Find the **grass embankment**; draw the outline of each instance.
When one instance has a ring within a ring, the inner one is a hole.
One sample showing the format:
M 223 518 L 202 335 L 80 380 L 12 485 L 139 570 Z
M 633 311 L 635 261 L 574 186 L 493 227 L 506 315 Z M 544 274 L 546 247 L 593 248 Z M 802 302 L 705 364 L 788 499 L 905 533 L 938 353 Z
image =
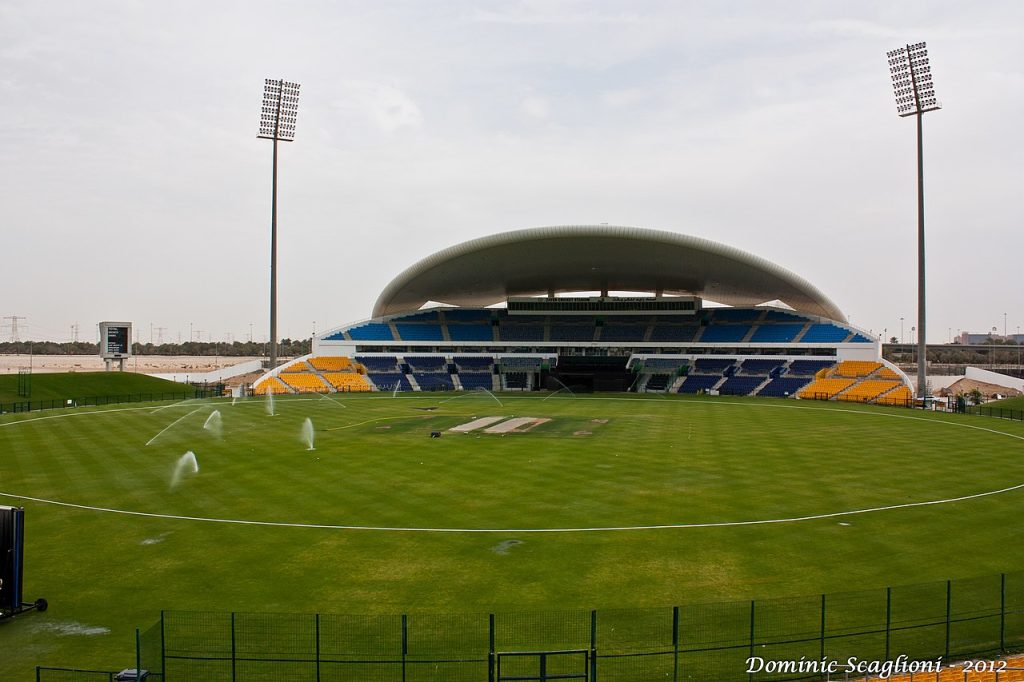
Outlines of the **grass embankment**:
M 28 377 L 30 391 L 28 396 L 19 395 L 19 376 L 15 374 L 0 375 L 0 404 L 20 402 L 38 403 L 59 400 L 87 398 L 103 398 L 144 394 L 195 394 L 195 389 L 191 386 L 141 374 L 123 372 L 96 372 L 80 373 L 59 373 L 34 374 Z

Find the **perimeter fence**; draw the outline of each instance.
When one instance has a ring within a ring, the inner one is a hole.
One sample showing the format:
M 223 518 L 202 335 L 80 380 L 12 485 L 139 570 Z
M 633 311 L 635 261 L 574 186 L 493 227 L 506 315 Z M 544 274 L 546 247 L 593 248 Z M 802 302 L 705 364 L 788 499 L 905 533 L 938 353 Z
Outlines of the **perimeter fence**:
M 985 577 L 801 597 L 637 609 L 453 615 L 366 615 L 233 613 L 165 611 L 157 623 L 137 635 L 135 664 L 155 682 L 322 682 L 485 682 L 567 680 L 638 682 L 649 680 L 751 681 L 822 680 L 829 676 L 807 666 L 815 662 L 835 662 L 830 680 L 863 672 L 845 667 L 851 659 L 864 664 L 898 660 L 942 662 L 973 657 L 989 657 L 1024 648 L 1024 571 Z M 40 667 L 36 678 L 41 682 L 67 682 L 96 678 Z
M 198 387 L 192 390 L 172 392 L 145 392 L 114 395 L 100 395 L 79 397 L 36 400 L 15 401 L 6 403 L 0 403 L 0 414 L 37 411 L 41 410 L 64 409 L 91 406 L 100 406 L 125 403 L 165 401 L 198 398 L 219 397 L 223 395 L 223 385 L 202 388 Z

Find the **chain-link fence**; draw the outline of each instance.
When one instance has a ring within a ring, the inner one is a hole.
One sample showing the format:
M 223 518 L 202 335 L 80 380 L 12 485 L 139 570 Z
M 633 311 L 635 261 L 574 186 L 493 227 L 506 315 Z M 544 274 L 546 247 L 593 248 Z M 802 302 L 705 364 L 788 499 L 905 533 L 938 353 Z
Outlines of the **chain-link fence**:
M 67 398 L 17 401 L 5 403 L 0 403 L 0 414 L 92 406 L 101 406 L 113 404 L 178 400 L 217 397 L 223 395 L 224 385 L 217 385 L 204 388 L 196 388 L 183 391 L 171 392 L 145 392 L 115 395 L 102 395 Z
M 324 682 L 463 682 L 573 679 L 608 682 L 638 682 L 648 680 L 757 681 L 822 680 L 820 669 L 795 670 L 797 662 L 893 661 L 901 655 L 912 661 L 947 661 L 1024 649 L 1024 572 L 977 578 L 793 598 L 701 604 L 661 608 L 447 615 L 370 615 L 227 613 L 166 611 L 154 626 L 137 634 L 137 668 L 148 671 L 148 679 L 172 682 Z M 47 682 L 94 679 L 92 673 L 39 668 L 38 680 Z

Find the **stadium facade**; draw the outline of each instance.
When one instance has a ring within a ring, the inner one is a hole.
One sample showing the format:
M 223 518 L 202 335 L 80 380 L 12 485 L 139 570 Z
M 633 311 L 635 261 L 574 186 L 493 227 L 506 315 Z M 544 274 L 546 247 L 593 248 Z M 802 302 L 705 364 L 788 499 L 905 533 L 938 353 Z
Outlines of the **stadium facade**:
M 584 225 L 535 228 L 502 233 L 462 243 L 429 256 L 398 274 L 378 297 L 369 319 L 327 330 L 314 338 L 312 353 L 266 373 L 254 386 L 255 393 L 333 392 L 337 391 L 542 390 L 667 392 L 814 398 L 902 404 L 911 399 L 907 375 L 881 358 L 881 340 L 848 323 L 840 308 L 812 284 L 781 266 L 730 246 L 682 234 L 633 227 Z

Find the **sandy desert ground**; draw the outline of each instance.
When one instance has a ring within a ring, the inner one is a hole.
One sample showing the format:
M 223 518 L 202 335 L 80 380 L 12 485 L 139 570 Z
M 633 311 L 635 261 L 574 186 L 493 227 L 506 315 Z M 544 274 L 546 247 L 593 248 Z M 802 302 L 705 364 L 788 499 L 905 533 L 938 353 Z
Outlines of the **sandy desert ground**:
M 126 361 L 125 370 L 148 374 L 182 372 L 202 373 L 256 359 L 252 357 L 178 356 L 134 356 Z M 106 368 L 100 356 L 88 355 L 0 355 L 0 374 L 13 374 L 22 369 L 31 368 L 33 372 L 47 373 L 77 371 L 86 372 L 102 371 Z

